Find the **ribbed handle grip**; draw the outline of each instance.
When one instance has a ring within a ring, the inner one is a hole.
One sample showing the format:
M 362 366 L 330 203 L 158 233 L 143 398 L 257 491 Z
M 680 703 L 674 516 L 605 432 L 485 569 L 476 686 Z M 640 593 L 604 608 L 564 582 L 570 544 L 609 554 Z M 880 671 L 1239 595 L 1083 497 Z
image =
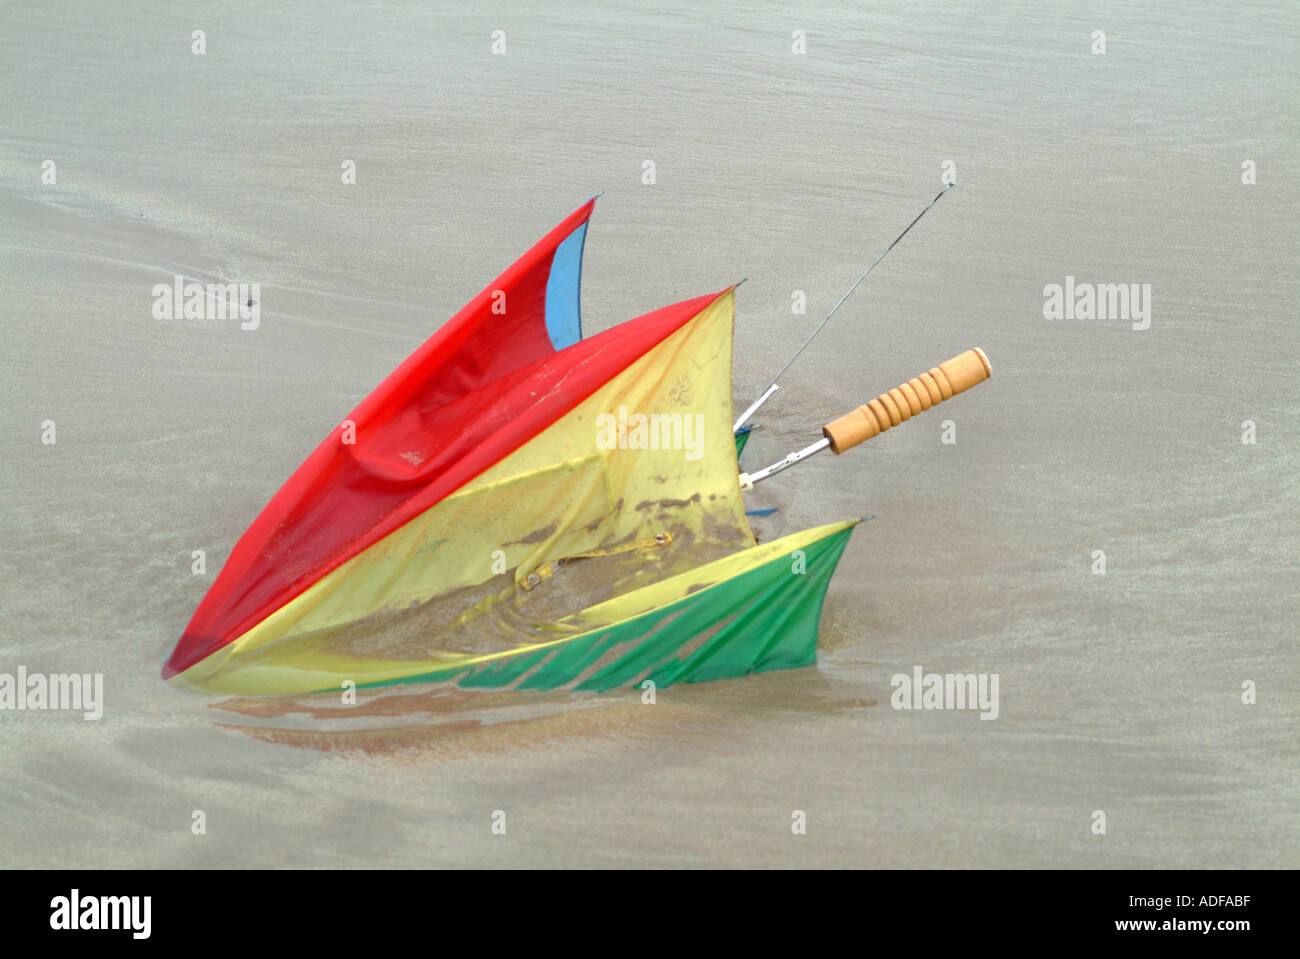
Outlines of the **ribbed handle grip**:
M 991 364 L 982 349 L 974 348 L 959 355 L 827 424 L 823 429 L 823 435 L 830 440 L 831 449 L 837 454 L 855 446 L 931 407 L 988 379 L 991 374 Z

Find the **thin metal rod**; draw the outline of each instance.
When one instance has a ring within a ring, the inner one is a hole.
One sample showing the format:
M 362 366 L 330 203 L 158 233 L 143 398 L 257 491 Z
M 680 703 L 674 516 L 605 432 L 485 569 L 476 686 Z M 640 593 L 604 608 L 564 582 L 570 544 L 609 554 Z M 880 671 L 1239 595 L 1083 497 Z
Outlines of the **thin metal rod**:
M 796 452 L 790 453 L 782 460 L 752 474 L 742 474 L 740 480 L 742 488 L 747 488 L 829 447 L 830 443 L 829 438 L 824 438 Z
M 830 320 L 839 308 L 885 257 L 938 201 L 949 190 L 955 186 L 955 182 L 944 187 L 859 277 L 812 332 L 791 358 L 774 377 L 771 386 L 775 386 L 780 378 L 799 357 Z M 757 403 L 748 410 L 736 424 L 734 429 L 739 429 L 744 423 L 773 392 L 770 387 Z
M 733 426 L 733 433 L 738 433 L 743 425 L 756 410 L 780 387 L 773 383 L 765 393 L 748 408 L 741 415 Z

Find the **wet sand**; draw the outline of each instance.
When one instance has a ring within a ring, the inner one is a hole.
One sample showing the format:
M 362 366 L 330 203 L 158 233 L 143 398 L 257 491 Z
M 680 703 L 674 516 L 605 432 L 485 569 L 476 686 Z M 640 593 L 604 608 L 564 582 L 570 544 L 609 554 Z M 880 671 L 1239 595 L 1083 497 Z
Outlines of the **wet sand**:
M 0 711 L 0 866 L 873 866 L 1294 867 L 1300 863 L 1297 736 L 1297 196 L 1288 165 L 1297 145 L 1297 7 L 1286 3 L 1107 5 L 1073 13 L 1020 2 L 966 10 L 915 2 L 862 12 L 822 3 L 797 14 L 758 3 L 644 13 L 630 5 L 543 12 L 505 3 L 455 17 L 413 4 L 405 14 L 146 4 L 108 20 L 59 2 L 4 12 L 0 40 L 0 419 L 0 672 L 103 672 L 105 715 Z M 409 352 L 564 215 L 601 189 L 582 272 L 586 332 L 747 277 L 737 296 L 736 403 L 748 403 L 859 273 L 936 192 L 947 159 L 960 183 L 890 255 L 783 380 L 743 458 L 752 469 L 814 439 L 825 421 L 973 345 L 993 362 L 992 381 L 842 457 L 821 456 L 765 484 L 749 500 L 762 538 L 865 513 L 829 591 L 818 667 L 640 694 L 401 692 L 339 719 L 323 703 L 220 701 L 169 688 L 158 670 L 237 536 L 317 441 Z M 261 324 L 153 319 L 151 287 L 180 273 L 197 281 L 260 282 Z M 891 675 L 925 671 L 999 673 L 1000 715 L 890 709 Z M 1121 320 L 1044 320 L 1043 286 L 1079 282 L 1152 284 L 1150 329 Z M 207 550 L 208 575 L 191 576 L 191 550 Z M 791 55 L 791 31 L 807 31 L 808 54 Z M 207 812 L 208 835 L 190 835 L 193 810 Z M 791 315 L 791 291 L 807 292 L 807 315 Z M 791 835 L 794 809 L 807 811 L 808 835 Z M 191 54 L 192 30 L 206 30 L 207 54 Z M 505 838 L 489 830 L 496 809 L 509 816 Z M 1091 833 L 1092 811 L 1106 811 L 1107 835 Z M 356 185 L 339 182 L 345 159 L 357 162 Z M 1107 31 L 1106 55 L 1089 52 L 1096 29 Z M 507 54 L 490 53 L 495 29 L 506 30 Z M 42 161 L 56 161 L 57 183 L 41 184 Z M 1256 163 L 1258 184 L 1242 185 L 1242 161 Z M 57 444 L 41 445 L 44 420 L 57 423 Z M 657 183 L 641 184 L 643 160 L 655 160 Z

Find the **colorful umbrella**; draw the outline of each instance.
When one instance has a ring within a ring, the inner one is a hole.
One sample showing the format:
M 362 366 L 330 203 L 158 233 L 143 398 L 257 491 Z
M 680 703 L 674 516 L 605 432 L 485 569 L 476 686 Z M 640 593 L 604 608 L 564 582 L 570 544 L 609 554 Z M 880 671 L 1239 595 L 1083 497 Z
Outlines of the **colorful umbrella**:
M 824 593 L 856 520 L 825 525 L 758 545 L 746 519 L 733 432 L 731 391 L 734 287 L 665 307 L 582 340 L 578 299 L 582 249 L 594 199 L 566 219 L 476 297 L 383 381 L 301 465 L 241 537 L 162 670 L 173 683 L 220 694 L 291 693 L 336 688 L 349 679 L 362 687 L 411 682 L 456 682 L 463 686 L 603 690 L 650 680 L 661 686 L 813 664 Z M 830 425 L 839 432 L 753 477 L 758 480 L 825 446 L 840 451 L 883 429 L 985 377 L 971 352 L 935 370 L 944 384 L 916 389 L 907 384 Z

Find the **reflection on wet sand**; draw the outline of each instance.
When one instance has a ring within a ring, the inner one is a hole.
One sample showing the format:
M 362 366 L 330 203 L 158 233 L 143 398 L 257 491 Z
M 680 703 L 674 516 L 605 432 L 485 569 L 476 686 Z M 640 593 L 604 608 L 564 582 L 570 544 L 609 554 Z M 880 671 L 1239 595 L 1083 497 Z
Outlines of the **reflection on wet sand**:
M 527 749 L 555 742 L 706 738 L 761 721 L 763 716 L 781 713 L 828 713 L 877 705 L 875 699 L 837 685 L 811 669 L 767 673 L 697 685 L 683 684 L 655 692 L 653 704 L 644 690 L 630 689 L 607 693 L 504 691 L 483 691 L 443 685 L 359 693 L 353 705 L 344 704 L 342 691 L 283 697 L 234 697 L 211 704 L 211 708 L 235 714 L 245 721 L 214 724 L 267 742 L 331 752 L 358 752 L 371 755 L 411 754 L 453 757 Z

